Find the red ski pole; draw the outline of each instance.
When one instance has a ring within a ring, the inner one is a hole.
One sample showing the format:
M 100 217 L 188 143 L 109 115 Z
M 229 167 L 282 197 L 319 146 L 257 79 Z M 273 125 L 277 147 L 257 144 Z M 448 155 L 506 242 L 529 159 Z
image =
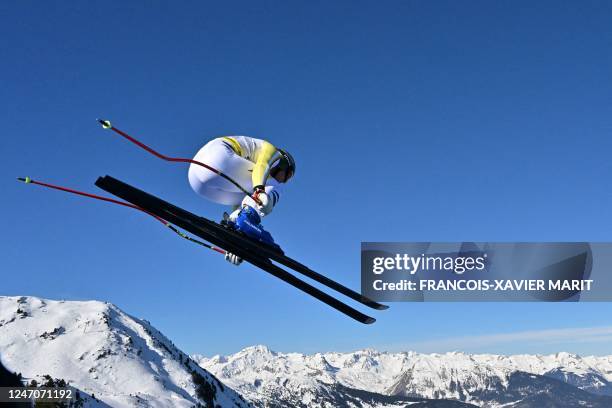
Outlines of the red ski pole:
M 222 249 L 218 248 L 201 241 L 195 239 L 182 232 L 162 218 L 143 209 L 133 204 L 81 191 L 65 187 L 42 182 L 34 180 L 29 177 L 19 178 L 17 179 L 27 184 L 33 184 L 52 189 L 99 200 L 135 209 L 143 212 L 151 216 L 178 235 L 185 239 L 198 244 L 222 254 L 227 253 Z
M 172 162 L 178 162 L 195 164 L 203 167 L 213 172 L 223 178 L 227 180 L 238 188 L 247 195 L 251 196 L 252 193 L 243 187 L 237 182 L 222 172 L 204 163 L 192 159 L 172 157 L 160 153 L 119 129 L 113 126 L 109 120 L 97 119 L 104 129 L 109 129 L 150 153 L 161 159 Z M 262 203 L 254 197 L 254 200 L 260 204 Z

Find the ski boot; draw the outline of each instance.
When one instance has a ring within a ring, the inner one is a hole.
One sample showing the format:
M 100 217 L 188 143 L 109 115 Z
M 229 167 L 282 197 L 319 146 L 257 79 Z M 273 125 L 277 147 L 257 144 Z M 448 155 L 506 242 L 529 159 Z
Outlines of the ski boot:
M 261 224 L 261 218 L 255 209 L 249 206 L 245 205 L 239 210 L 237 216 L 234 212 L 230 217 L 226 212 L 224 215 L 224 219 L 221 224 L 232 230 L 238 231 L 250 238 L 256 241 L 271 247 L 273 250 L 282 252 L 281 248 L 277 245 L 269 232 L 264 230 L 263 226 Z

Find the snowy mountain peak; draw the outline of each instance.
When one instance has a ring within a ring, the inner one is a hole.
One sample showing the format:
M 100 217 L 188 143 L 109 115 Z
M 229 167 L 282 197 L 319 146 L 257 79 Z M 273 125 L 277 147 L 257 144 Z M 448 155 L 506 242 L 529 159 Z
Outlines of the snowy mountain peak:
M 31 297 L 0 297 L 0 359 L 7 369 L 21 373 L 25 379 L 40 381 L 44 375 L 65 380 L 85 395 L 94 395 L 104 403 L 113 406 L 136 405 L 190 407 L 198 404 L 209 406 L 245 407 L 250 406 L 237 393 L 225 386 L 215 377 L 200 367 L 161 333 L 147 322 L 127 315 L 113 304 L 96 301 L 55 301 Z
M 255 346 L 250 346 L 243 349 L 241 352 L 245 354 L 269 355 L 274 355 L 275 353 L 266 346 L 264 345 L 253 345 Z

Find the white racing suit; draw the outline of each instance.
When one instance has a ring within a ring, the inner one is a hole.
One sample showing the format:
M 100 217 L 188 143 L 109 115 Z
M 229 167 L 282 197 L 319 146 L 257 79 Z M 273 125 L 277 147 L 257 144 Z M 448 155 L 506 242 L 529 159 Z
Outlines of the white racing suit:
M 276 205 L 280 197 L 280 183 L 272 177 L 268 177 L 271 164 L 278 159 L 279 155 L 273 145 L 266 141 L 244 136 L 234 136 L 217 138 L 210 141 L 199 150 L 195 156 L 194 160 L 204 163 L 228 176 L 249 192 L 256 186 L 260 185 L 265 186 L 265 190 L 273 204 Z M 213 202 L 230 206 L 234 208 L 239 207 L 245 197 L 245 193 L 229 181 L 215 173 L 199 165 L 191 163 L 188 173 L 189 183 L 195 192 Z

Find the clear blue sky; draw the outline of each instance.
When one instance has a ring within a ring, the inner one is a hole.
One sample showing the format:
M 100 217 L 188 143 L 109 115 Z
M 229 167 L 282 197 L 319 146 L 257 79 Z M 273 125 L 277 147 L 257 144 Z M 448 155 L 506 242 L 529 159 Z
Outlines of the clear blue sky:
M 135 316 L 147 318 L 187 352 L 228 353 L 259 342 L 281 351 L 347 350 L 361 348 L 463 349 L 468 351 L 612 353 L 604 337 L 546 342 L 536 332 L 612 326 L 612 304 L 433 304 L 396 303 L 371 326 L 362 326 L 248 264 L 235 269 L 218 256 L 174 237 L 148 217 L 133 211 L 16 183 L 15 176 L 27 176 L 96 192 L 95 178 L 108 173 L 193 211 L 218 220 L 223 209 L 198 197 L 188 186 L 185 167 L 163 162 L 100 129 L 94 119 L 103 117 L 169 155 L 190 156 L 211 137 L 234 133 L 266 138 L 294 153 L 299 172 L 266 225 L 289 254 L 351 287 L 359 288 L 359 241 L 416 241 L 611 240 L 612 56 L 612 5 L 607 1 L 333 2 L 49 2 L 20 1 L 0 3 L 0 69 L 2 100 L 2 235 L 2 294 L 111 301 Z M 525 341 L 505 340 L 469 347 L 464 338 L 494 339 L 507 333 L 527 333 Z

